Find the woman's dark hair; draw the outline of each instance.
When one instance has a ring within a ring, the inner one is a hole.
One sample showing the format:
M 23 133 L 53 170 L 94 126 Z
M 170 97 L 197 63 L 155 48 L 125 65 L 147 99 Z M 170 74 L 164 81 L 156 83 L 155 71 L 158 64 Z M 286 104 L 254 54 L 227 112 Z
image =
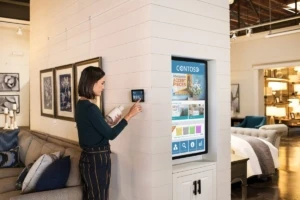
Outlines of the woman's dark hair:
M 82 71 L 81 76 L 79 82 L 78 88 L 78 92 L 79 96 L 84 97 L 88 99 L 95 99 L 95 95 L 93 91 L 94 84 L 99 80 L 105 76 L 105 73 L 101 68 L 97 67 L 89 66 Z

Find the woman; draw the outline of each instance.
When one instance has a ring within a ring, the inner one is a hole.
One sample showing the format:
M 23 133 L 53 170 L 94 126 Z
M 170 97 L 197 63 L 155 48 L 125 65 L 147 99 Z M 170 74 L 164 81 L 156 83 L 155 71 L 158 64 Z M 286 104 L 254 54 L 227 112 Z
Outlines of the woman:
M 103 117 L 101 112 L 97 106 L 91 102 L 98 96 L 100 96 L 104 88 L 105 80 L 105 73 L 101 68 L 89 66 L 82 71 L 78 87 L 78 91 L 80 98 L 78 102 L 77 102 L 75 118 L 77 126 L 80 147 L 82 148 L 82 152 L 79 165 L 83 183 L 83 198 L 85 199 L 108 200 L 109 196 L 109 189 L 111 168 L 110 149 L 109 140 L 114 140 L 126 126 L 129 120 L 143 110 L 138 102 L 133 105 L 130 110 L 120 122 L 118 123 L 121 117 L 120 115 L 112 124 L 108 124 Z M 111 128 L 112 125 L 116 125 L 115 127 Z

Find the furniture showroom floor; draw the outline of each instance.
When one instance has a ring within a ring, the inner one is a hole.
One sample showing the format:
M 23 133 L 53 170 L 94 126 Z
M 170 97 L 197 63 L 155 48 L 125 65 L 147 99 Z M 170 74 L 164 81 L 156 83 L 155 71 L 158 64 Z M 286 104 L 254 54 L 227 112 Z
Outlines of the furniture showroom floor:
M 291 134 L 290 136 L 282 138 L 279 150 L 280 168 L 276 172 L 274 176 L 265 180 L 259 180 L 254 177 L 248 179 L 248 189 L 247 200 L 293 200 L 300 199 L 300 133 L 296 134 Z M 241 185 L 240 183 L 232 184 L 231 195 L 231 200 L 236 200 L 241 199 L 242 195 Z

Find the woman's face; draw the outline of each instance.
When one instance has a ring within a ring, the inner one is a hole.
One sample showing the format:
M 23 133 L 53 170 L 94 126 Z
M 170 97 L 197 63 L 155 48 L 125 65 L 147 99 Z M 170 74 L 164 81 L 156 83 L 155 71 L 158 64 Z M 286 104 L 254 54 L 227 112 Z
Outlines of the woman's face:
M 100 79 L 94 84 L 93 91 L 96 96 L 100 96 L 102 91 L 104 90 L 105 78 L 105 76 Z

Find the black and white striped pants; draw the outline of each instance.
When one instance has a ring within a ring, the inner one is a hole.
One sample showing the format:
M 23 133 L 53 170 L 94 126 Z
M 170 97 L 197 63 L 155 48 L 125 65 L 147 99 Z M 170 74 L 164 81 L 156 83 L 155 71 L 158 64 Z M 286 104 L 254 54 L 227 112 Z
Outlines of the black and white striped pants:
M 80 159 L 79 164 L 80 171 L 83 183 L 83 200 L 109 200 L 109 190 L 111 171 L 111 166 L 110 149 L 109 145 L 107 146 L 91 148 L 83 148 Z

